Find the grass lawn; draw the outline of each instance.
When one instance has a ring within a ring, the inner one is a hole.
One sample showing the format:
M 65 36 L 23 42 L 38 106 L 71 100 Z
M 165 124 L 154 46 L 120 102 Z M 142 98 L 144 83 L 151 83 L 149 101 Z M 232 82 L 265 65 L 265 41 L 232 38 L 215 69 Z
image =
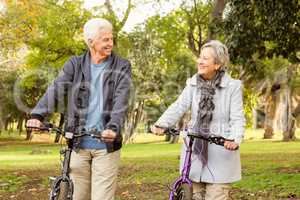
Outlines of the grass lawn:
M 260 199 L 264 200 L 281 199 L 300 199 L 300 142 L 281 142 L 277 140 L 262 141 L 256 136 L 250 136 L 251 140 L 247 140 L 240 147 L 243 172 L 243 180 L 234 184 L 231 193 L 232 199 L 255 200 Z M 143 199 L 160 200 L 167 199 L 168 194 L 168 190 L 167 186 L 178 176 L 179 154 L 181 144 L 168 144 L 164 142 L 162 137 L 147 135 L 139 135 L 133 144 L 125 145 L 122 151 L 122 162 L 119 177 L 117 196 L 117 200 Z M 5 200 L 9 199 L 30 200 L 47 199 L 47 195 L 49 190 L 48 176 L 59 174 L 59 153 L 60 145 L 48 143 L 34 142 L 29 143 L 19 140 L 18 137 L 13 140 L 5 139 L 0 137 L 0 199 Z

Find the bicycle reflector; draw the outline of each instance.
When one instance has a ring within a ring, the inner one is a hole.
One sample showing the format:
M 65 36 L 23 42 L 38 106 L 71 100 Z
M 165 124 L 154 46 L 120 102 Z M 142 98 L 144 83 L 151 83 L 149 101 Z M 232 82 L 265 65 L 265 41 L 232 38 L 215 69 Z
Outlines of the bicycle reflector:
M 65 138 L 70 139 L 72 139 L 74 135 L 72 132 L 65 132 Z

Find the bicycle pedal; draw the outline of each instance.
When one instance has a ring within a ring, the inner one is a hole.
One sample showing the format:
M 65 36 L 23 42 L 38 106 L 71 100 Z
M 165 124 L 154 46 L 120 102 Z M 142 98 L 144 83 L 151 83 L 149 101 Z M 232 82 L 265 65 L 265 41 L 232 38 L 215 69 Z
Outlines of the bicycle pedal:
M 50 181 L 54 181 L 56 178 L 57 177 L 51 176 L 49 177 L 48 177 Z
M 66 149 L 61 149 L 60 152 L 61 155 L 64 155 L 66 153 Z

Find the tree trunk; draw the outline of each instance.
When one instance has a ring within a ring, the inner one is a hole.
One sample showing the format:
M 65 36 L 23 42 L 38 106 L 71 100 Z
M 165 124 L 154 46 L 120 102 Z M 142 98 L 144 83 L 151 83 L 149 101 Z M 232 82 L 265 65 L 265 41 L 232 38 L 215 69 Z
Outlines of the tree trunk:
M 7 131 L 9 126 L 9 118 L 6 118 L 4 124 L 4 130 Z
M 264 131 L 265 131 L 264 134 L 263 138 L 265 139 L 269 139 L 273 138 L 274 134 L 273 124 L 275 116 L 276 104 L 276 96 L 274 92 L 271 91 L 266 93 L 265 102 L 265 114 Z
M 284 110 L 285 112 L 283 118 L 283 141 L 290 141 L 292 138 L 291 132 L 291 128 L 293 124 L 292 120 L 289 118 L 293 117 L 291 115 L 291 96 L 291 89 L 287 86 L 285 89 L 285 105 Z
M 126 120 L 125 135 L 124 139 L 124 143 L 128 143 L 133 135 L 136 128 L 142 116 L 142 114 L 144 106 L 144 102 L 143 100 L 139 102 L 138 102 L 135 107 L 129 114 Z
M 292 103 L 293 89 L 291 86 L 292 78 L 294 74 L 297 69 L 297 64 L 292 64 L 294 65 L 290 65 L 287 72 L 287 83 L 285 88 L 286 106 L 285 108 L 286 112 L 284 118 L 286 122 L 284 124 L 285 126 L 283 130 L 283 141 L 287 141 L 294 140 L 296 139 L 295 134 L 296 124 L 296 120 L 294 116 L 293 118 Z
M 253 121 L 252 119 L 253 122 L 252 127 L 253 129 L 257 129 L 258 127 L 258 123 L 257 110 L 254 108 L 252 108 L 252 117 Z
M 4 127 L 3 119 L 0 117 L 0 136 L 2 131 L 2 130 Z
M 8 132 L 9 136 L 14 130 L 14 121 L 11 121 L 9 124 L 9 128 Z
M 286 97 L 286 104 L 284 116 L 284 120 L 283 137 L 283 141 L 288 141 L 297 139 L 296 138 L 295 134 L 296 126 L 296 119 L 293 115 L 292 110 L 292 104 L 291 100 L 292 94 L 292 88 L 291 90 L 290 86 L 287 86 L 285 93 Z
M 209 40 L 216 39 L 219 27 L 219 25 L 222 21 L 222 18 L 223 14 L 227 1 L 228 0 L 215 0 L 214 3 L 213 8 L 211 14 L 209 25 L 208 34 L 208 38 Z
M 23 124 L 24 118 L 21 116 L 20 116 L 17 123 L 17 130 L 19 130 L 19 134 L 21 135 L 23 128 Z
M 296 120 L 300 115 L 300 103 L 298 103 L 298 104 L 294 110 L 292 114 L 292 115 L 295 119 Z
M 59 128 L 62 128 L 64 123 L 65 118 L 63 113 L 60 113 L 60 119 L 59 124 Z
M 26 129 L 26 136 L 25 140 L 31 140 L 32 136 L 32 131 L 28 129 Z

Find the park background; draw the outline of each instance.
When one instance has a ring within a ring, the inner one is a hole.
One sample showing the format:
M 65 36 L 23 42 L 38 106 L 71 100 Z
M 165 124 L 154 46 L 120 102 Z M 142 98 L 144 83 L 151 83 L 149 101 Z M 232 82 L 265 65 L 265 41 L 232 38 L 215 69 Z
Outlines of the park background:
M 24 125 L 29 116 L 30 109 L 34 106 L 70 56 L 82 54 L 86 48 L 82 36 L 82 26 L 90 17 L 103 17 L 111 21 L 114 27 L 115 52 L 132 61 L 133 83 L 129 109 L 124 129 L 124 143 L 117 195 L 118 200 L 142 199 L 161 200 L 168 198 L 168 186 L 178 174 L 179 155 L 182 139 L 160 137 L 147 134 L 148 128 L 177 97 L 185 85 L 185 81 L 196 72 L 195 60 L 199 54 L 201 45 L 211 39 L 219 39 L 228 46 L 231 60 L 228 70 L 232 76 L 243 81 L 244 87 L 244 105 L 247 122 L 245 140 L 240 149 L 242 158 L 243 180 L 233 185 L 231 199 L 300 199 L 300 144 L 299 140 L 300 90 L 300 0 L 294 0 L 169 0 L 110 0 L 100 1 L 36 0 L 1 0 L 0 5 L 0 177 L 0 200 L 15 199 L 21 200 L 32 199 L 47 199 L 49 188 L 48 176 L 59 175 L 59 150 L 63 144 L 54 144 L 54 136 L 48 134 L 26 132 Z M 64 123 L 63 113 L 54 113 L 48 120 L 60 126 Z M 187 113 L 176 126 L 184 127 L 188 120 Z

